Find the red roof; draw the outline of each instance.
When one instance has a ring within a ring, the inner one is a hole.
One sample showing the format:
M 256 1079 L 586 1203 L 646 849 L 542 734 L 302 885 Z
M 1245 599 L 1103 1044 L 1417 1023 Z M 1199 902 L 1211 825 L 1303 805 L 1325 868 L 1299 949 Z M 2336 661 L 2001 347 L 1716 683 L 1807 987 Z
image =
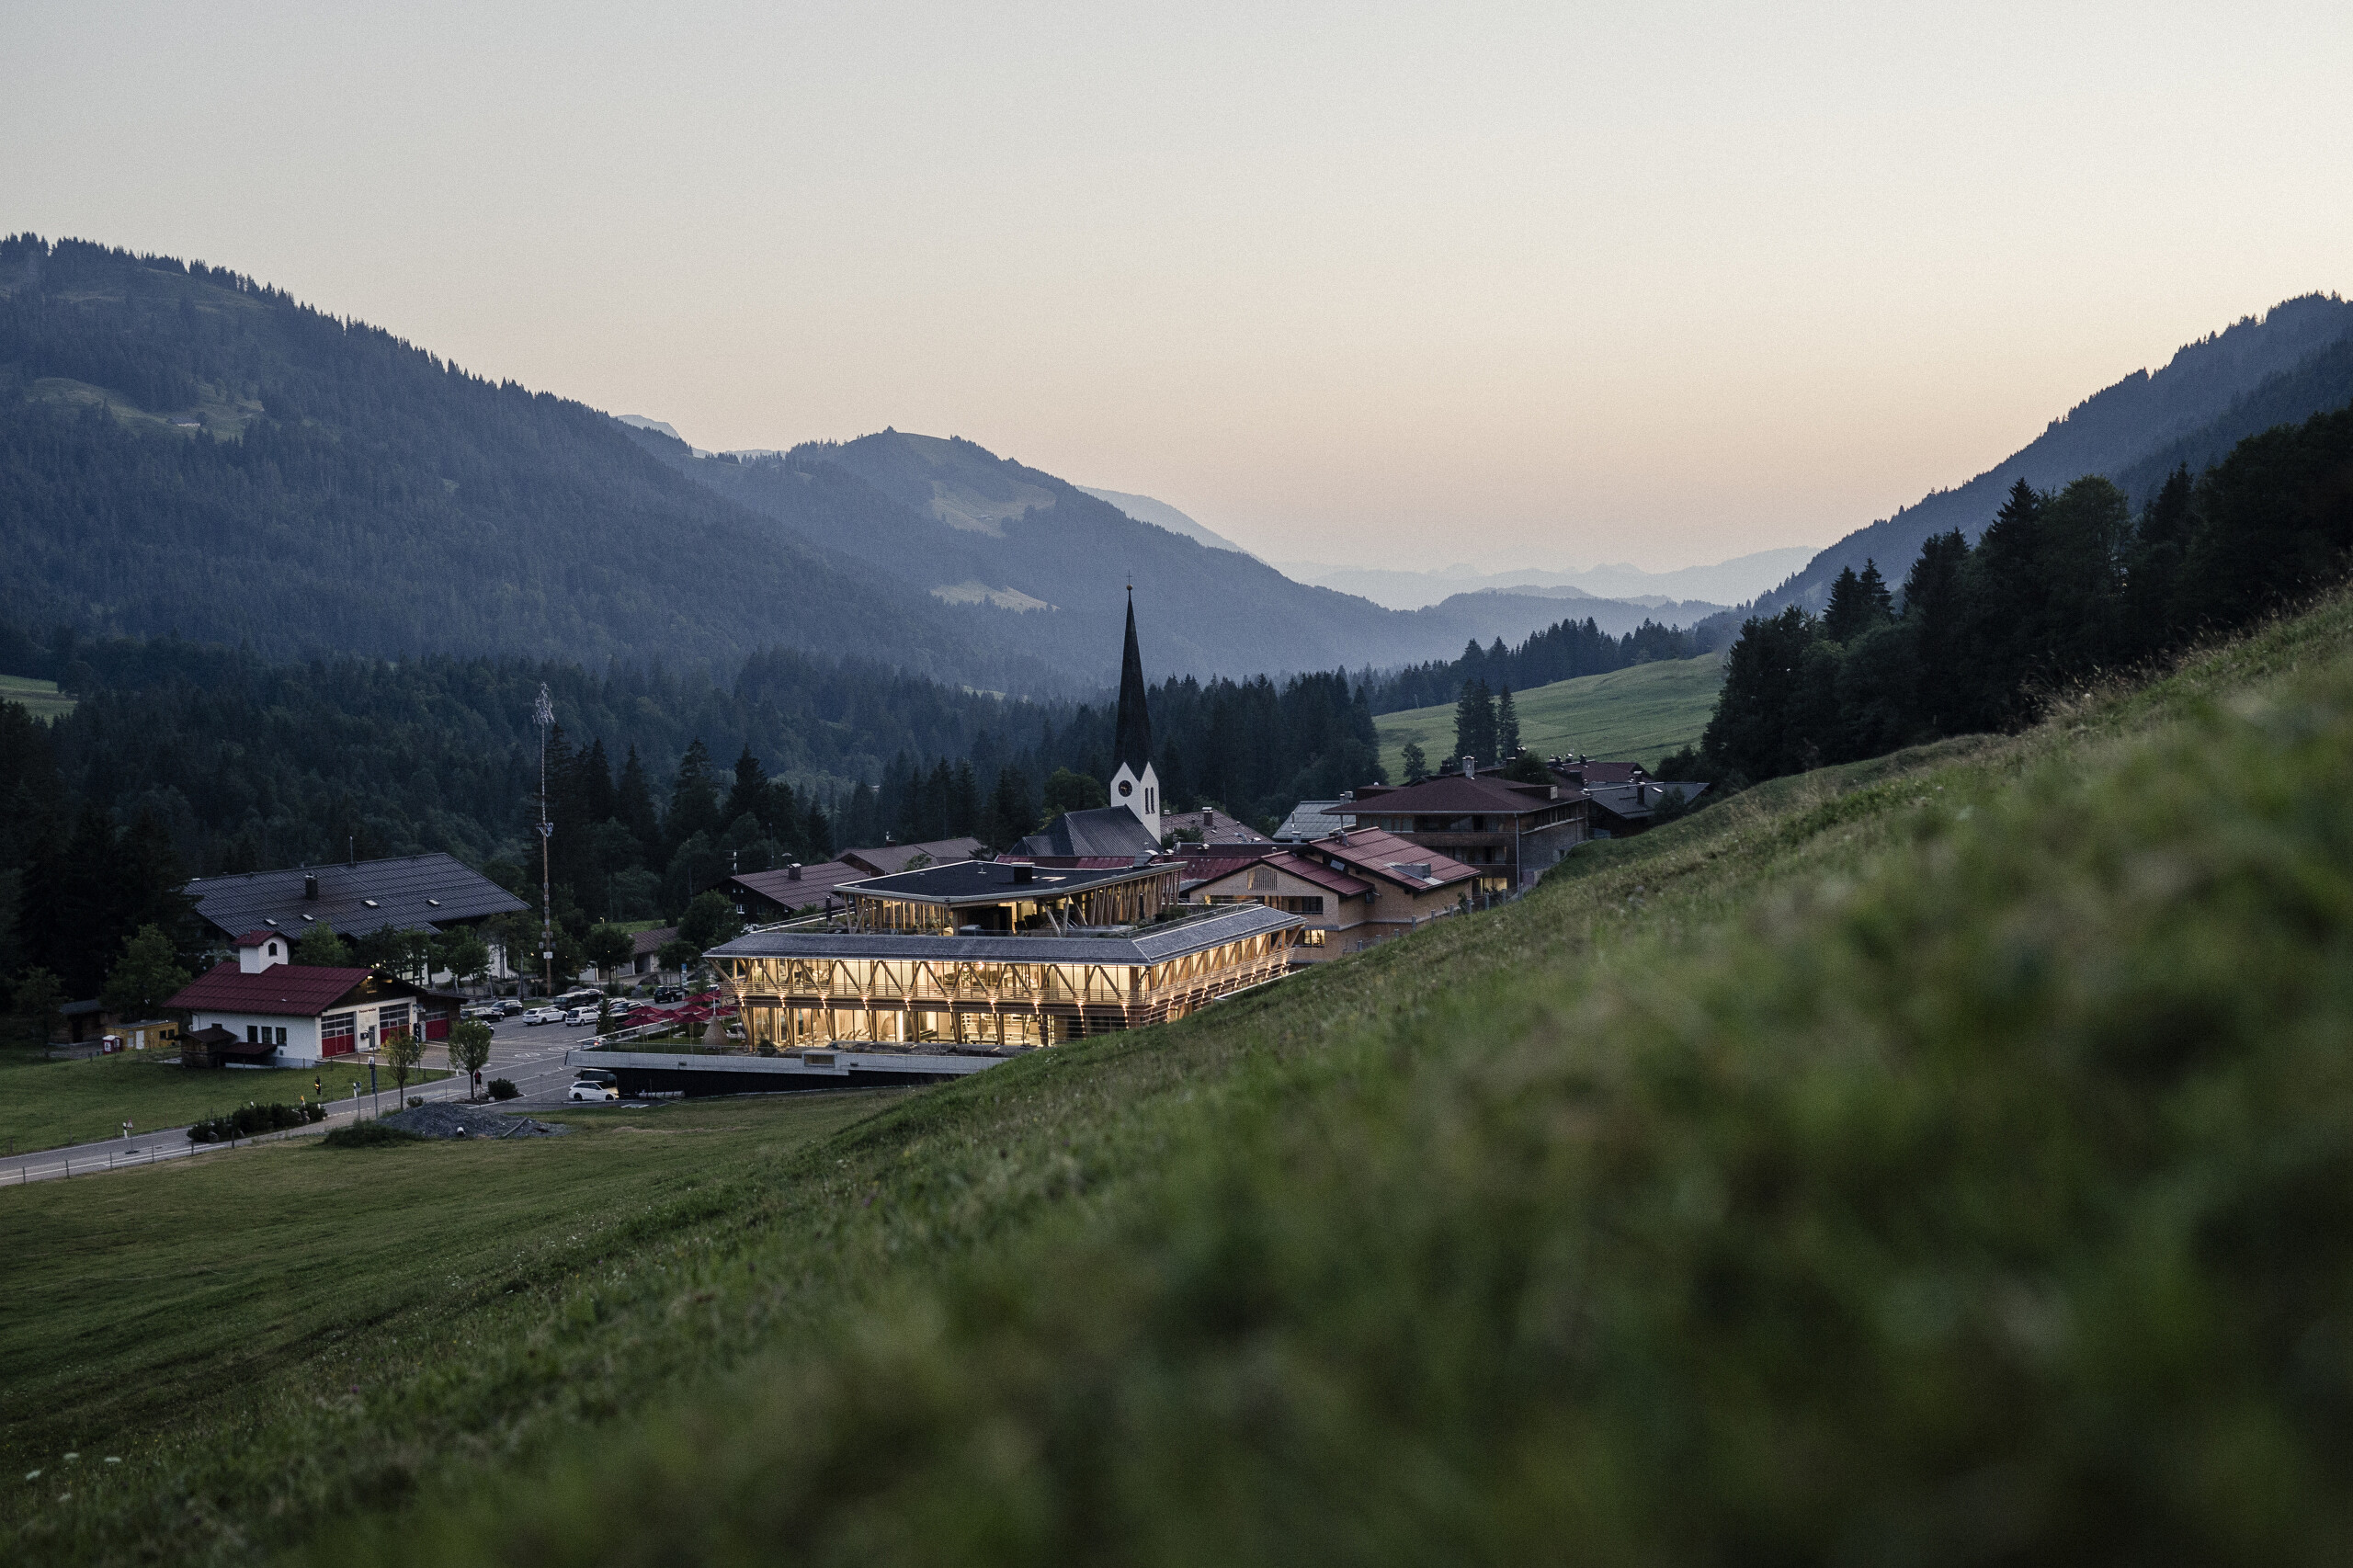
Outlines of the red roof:
M 1340 860 L 1352 870 L 1371 874 L 1419 892 L 1479 876 L 1477 869 L 1386 832 L 1357 827 L 1302 846 L 1300 854 Z M 1429 867 L 1430 878 L 1427 881 L 1400 869 L 1403 866 L 1426 864 Z
M 318 1017 L 367 980 L 373 971 L 366 968 L 333 968 L 275 964 L 255 973 L 243 973 L 235 961 L 224 961 L 164 1003 L 165 1008 L 308 1017 Z
M 1237 872 L 1263 865 L 1307 881 L 1344 897 L 1360 897 L 1372 891 L 1372 884 L 1343 871 L 1334 870 L 1326 862 L 1305 854 L 1288 851 L 1233 862 L 1196 886 L 1224 880 Z
M 265 928 L 256 928 L 234 938 L 233 945 L 239 948 L 260 946 L 269 940 L 281 937 L 281 933 Z

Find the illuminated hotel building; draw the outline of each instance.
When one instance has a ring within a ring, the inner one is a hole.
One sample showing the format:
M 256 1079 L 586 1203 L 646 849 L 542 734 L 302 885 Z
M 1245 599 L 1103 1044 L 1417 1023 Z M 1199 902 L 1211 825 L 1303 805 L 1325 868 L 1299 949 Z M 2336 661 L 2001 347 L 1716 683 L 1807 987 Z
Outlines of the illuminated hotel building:
M 1203 908 L 1179 903 L 1180 866 L 1142 850 L 1125 867 L 1077 869 L 1005 861 L 962 861 L 838 885 L 833 892 L 847 907 L 836 929 L 763 931 L 711 949 L 705 958 L 737 1000 L 749 1048 L 766 1053 L 857 1043 L 955 1052 L 1021 1051 L 1181 1017 L 1211 1000 L 1282 976 L 1304 923 L 1297 915 L 1252 903 Z M 1129 812 L 1155 846 L 1161 804 L 1149 755 L 1149 723 L 1131 604 L 1117 728 L 1117 803 L 1087 816 Z

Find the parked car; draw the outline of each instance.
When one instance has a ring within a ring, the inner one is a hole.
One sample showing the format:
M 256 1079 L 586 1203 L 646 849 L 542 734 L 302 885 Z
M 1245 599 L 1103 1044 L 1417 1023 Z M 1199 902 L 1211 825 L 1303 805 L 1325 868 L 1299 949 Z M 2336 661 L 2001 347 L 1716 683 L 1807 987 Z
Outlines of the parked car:
M 501 998 L 488 1004 L 501 1017 L 511 1017 L 525 1010 L 522 1002 L 510 998 Z
M 574 1082 L 567 1093 L 567 1100 L 574 1102 L 602 1103 L 620 1099 L 618 1086 L 586 1080 Z
M 593 1009 L 602 997 L 603 993 L 594 988 L 580 988 L 566 993 L 555 999 L 557 1004 L 567 1008 L 574 1008 L 585 1006 Z
M 568 1026 L 593 1025 L 597 1019 L 598 1010 L 596 1005 L 574 1006 L 564 1016 L 563 1020 Z
M 663 986 L 656 989 L 654 994 L 654 1000 L 658 1004 L 669 1004 L 681 1002 L 684 998 L 684 989 L 679 986 Z
M 540 1006 L 522 1013 L 521 1021 L 527 1025 L 535 1025 L 563 1022 L 564 1016 L 563 1010 L 553 1006 Z
M 610 1070 L 592 1068 L 582 1068 L 575 1071 L 575 1079 L 609 1085 L 618 1085 L 618 1074 Z

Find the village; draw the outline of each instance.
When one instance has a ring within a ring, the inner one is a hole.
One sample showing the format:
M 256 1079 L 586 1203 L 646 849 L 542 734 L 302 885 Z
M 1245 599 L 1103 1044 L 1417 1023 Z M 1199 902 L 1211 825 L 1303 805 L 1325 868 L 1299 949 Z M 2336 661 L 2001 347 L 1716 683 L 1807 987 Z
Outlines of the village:
M 190 1072 L 313 1072 L 292 1100 L 297 1131 L 426 1103 L 494 1096 L 519 1110 L 574 1102 L 931 1084 L 1037 1049 L 1179 1017 L 1219 1000 L 1520 895 L 1585 843 L 1631 835 L 1702 801 L 1705 781 L 1656 779 L 1638 762 L 1518 754 L 1492 767 L 1465 754 L 1413 783 L 1366 782 L 1335 799 L 1302 801 L 1268 834 L 1214 806 L 1165 811 L 1133 602 L 1127 612 L 1108 805 L 1057 812 L 1035 832 L 994 854 L 977 836 L 847 847 L 829 861 L 731 874 L 687 923 L 645 926 L 571 973 L 557 972 L 551 941 L 536 957 L 511 934 L 544 911 L 446 853 L 201 878 L 185 889 L 219 956 L 147 1016 L 122 1017 L 94 998 L 58 1007 L 52 1054 L 165 1053 Z M 183 1153 L 174 1129 L 100 1122 L 88 1139 L 13 1151 L 18 1181 Z M 321 936 L 402 954 L 395 962 L 317 961 Z

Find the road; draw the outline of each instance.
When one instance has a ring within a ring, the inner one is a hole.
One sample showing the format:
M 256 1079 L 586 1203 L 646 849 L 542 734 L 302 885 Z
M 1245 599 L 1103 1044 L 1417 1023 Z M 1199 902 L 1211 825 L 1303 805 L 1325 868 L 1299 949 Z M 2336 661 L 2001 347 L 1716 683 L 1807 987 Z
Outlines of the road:
M 482 1075 L 485 1085 L 494 1078 L 507 1077 L 521 1092 L 518 1098 L 497 1105 L 503 1110 L 543 1110 L 562 1106 L 574 1073 L 563 1062 L 566 1051 L 594 1037 L 594 1026 L 526 1025 L 510 1018 L 494 1026 L 491 1060 Z M 89 1142 L 0 1160 L 0 1187 L 73 1178 L 203 1155 L 230 1146 L 191 1144 L 185 1125 L 135 1133 L 131 1138 Z M 264 1136 L 267 1140 L 315 1135 L 362 1117 L 401 1109 L 388 1074 L 379 1071 L 380 1094 L 334 1101 L 324 1124 Z M 412 1096 L 436 1100 L 466 1098 L 467 1087 L 455 1077 L 411 1087 Z M 424 1066 L 436 1069 L 449 1065 L 438 1046 L 427 1049 Z

